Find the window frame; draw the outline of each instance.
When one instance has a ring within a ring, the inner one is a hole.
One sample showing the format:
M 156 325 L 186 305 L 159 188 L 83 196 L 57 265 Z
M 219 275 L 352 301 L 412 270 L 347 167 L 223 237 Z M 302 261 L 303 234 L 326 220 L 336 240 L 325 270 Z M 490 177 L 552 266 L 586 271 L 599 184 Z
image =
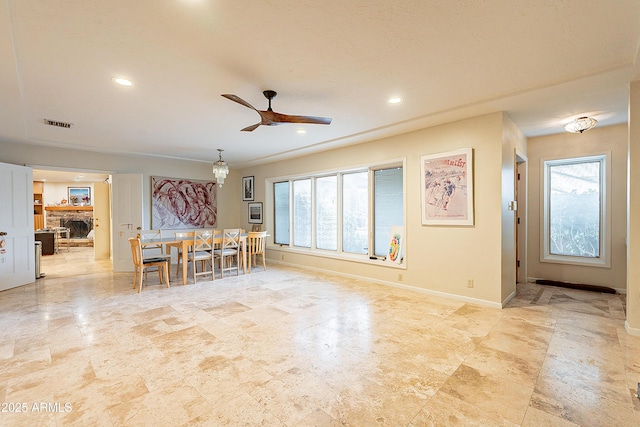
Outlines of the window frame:
M 540 262 L 549 263 L 610 268 L 611 262 L 611 151 L 583 155 L 541 159 L 540 168 L 541 184 L 542 188 L 541 195 L 541 237 Z M 585 257 L 570 255 L 553 254 L 550 250 L 550 180 L 550 168 L 554 166 L 584 163 L 600 162 L 600 219 L 599 242 L 599 257 Z
M 403 216 L 404 227 L 406 227 L 407 213 L 406 174 L 407 176 L 406 158 L 396 158 L 377 163 L 372 163 L 356 166 L 292 175 L 273 177 L 266 179 L 268 205 L 265 208 L 265 223 L 272 226 L 275 222 L 274 183 L 290 182 L 289 193 L 292 198 L 292 185 L 293 181 L 309 178 L 312 180 L 312 239 L 311 248 L 294 246 L 291 234 L 289 244 L 275 243 L 268 245 L 270 249 L 286 252 L 301 253 L 328 258 L 385 265 L 394 268 L 406 269 L 406 245 L 403 254 L 404 261 L 400 264 L 383 262 L 382 258 L 374 255 L 374 240 L 373 219 L 374 199 L 373 174 L 375 170 L 395 168 L 402 168 Z M 343 219 L 342 192 L 342 175 L 355 172 L 367 172 L 369 177 L 368 196 L 368 249 L 366 254 L 360 254 L 343 251 L 342 223 Z M 317 248 L 316 211 L 316 179 L 334 175 L 337 176 L 337 183 L 338 223 L 337 250 Z M 290 203 L 290 230 L 293 230 L 293 217 Z M 281 260 L 285 259 L 283 254 Z

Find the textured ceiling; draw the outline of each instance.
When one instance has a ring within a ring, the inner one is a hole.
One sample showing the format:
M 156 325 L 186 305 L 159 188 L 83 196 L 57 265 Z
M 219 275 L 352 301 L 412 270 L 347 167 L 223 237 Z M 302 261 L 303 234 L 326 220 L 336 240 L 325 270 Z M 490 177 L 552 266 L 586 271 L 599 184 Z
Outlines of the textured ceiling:
M 639 78 L 640 1 L 531 0 L 477 1 L 429 0 L 347 1 L 263 0 L 0 0 L 0 139 L 106 152 L 137 153 L 209 161 L 217 159 L 216 147 L 224 149 L 224 157 L 234 168 L 388 136 L 488 112 L 505 110 L 527 136 L 561 132 L 567 120 L 587 113 L 599 119 L 599 127 L 627 121 L 628 83 Z M 285 124 L 275 127 L 261 126 L 252 133 L 239 130 L 260 120 L 254 111 L 219 96 L 224 93 L 236 94 L 258 109 L 266 109 L 265 88 L 279 92 L 271 106 L 279 113 L 333 117 L 330 126 Z M 73 123 L 71 130 L 43 125 L 44 118 Z M 136 83 L 131 89 L 114 85 L 112 77 L 127 77 Z M 386 102 L 390 96 L 400 96 L 405 101 L 395 106 Z

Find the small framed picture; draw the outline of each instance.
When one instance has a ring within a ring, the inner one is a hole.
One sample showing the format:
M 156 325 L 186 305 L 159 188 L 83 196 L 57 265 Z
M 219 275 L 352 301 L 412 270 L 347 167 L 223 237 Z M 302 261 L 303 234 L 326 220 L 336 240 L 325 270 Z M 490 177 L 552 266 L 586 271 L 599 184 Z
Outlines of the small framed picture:
M 248 176 L 242 178 L 242 201 L 254 201 L 254 176 Z
M 255 203 L 248 203 L 248 222 L 251 224 L 263 224 L 263 206 L 262 202 L 257 202 Z
M 89 206 L 91 203 L 91 187 L 68 187 L 68 204 L 72 205 Z

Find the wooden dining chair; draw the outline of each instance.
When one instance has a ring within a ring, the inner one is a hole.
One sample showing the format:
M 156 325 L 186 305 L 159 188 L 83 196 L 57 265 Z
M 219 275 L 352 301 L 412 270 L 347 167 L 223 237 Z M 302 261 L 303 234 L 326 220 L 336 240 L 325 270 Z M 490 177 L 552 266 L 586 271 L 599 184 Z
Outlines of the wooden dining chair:
M 194 283 L 197 283 L 197 276 L 202 275 L 211 275 L 211 280 L 215 280 L 214 267 L 214 256 L 213 251 L 214 247 L 213 236 L 213 230 L 197 230 L 194 232 L 193 243 L 191 249 L 188 255 L 188 262 L 192 263 L 193 269 Z M 199 261 L 201 267 L 201 271 L 197 272 L 197 265 Z M 207 263 L 209 265 L 211 270 L 206 270 Z
M 191 231 L 189 232 L 175 232 L 174 235 L 176 239 L 182 239 L 193 238 L 195 232 Z M 176 269 L 176 278 L 180 273 L 180 267 L 182 259 L 182 250 L 180 245 L 178 248 L 177 266 Z
M 214 256 L 219 259 L 220 278 L 224 277 L 224 272 L 227 271 L 236 270 L 236 275 L 239 275 L 240 263 L 240 234 L 241 230 L 238 228 L 233 229 L 225 229 L 223 230 L 220 248 L 214 250 Z M 235 256 L 235 267 L 231 262 Z M 227 266 L 225 266 L 225 262 L 228 262 Z
M 150 245 L 142 245 L 142 259 L 165 258 L 168 260 L 169 265 L 171 264 L 170 259 L 171 258 L 170 254 L 166 254 L 164 248 L 162 244 L 154 244 Z M 142 230 L 141 227 L 138 227 L 137 237 L 143 242 L 146 240 L 152 240 L 161 238 L 161 230 Z M 145 280 L 147 273 L 148 269 L 145 269 Z
M 163 244 L 160 243 L 156 244 L 146 245 L 142 247 L 142 253 L 143 259 L 156 258 L 164 258 L 168 260 L 170 265 L 171 254 L 167 252 Z M 161 230 L 143 230 L 139 229 L 137 235 L 140 241 L 162 239 L 162 234 Z
M 247 238 L 248 271 L 251 273 L 251 267 L 256 265 L 256 261 L 257 255 L 261 255 L 263 268 L 266 272 L 265 254 L 266 242 L 267 231 L 262 231 L 260 232 L 249 232 Z
M 169 265 L 166 258 L 150 258 L 144 259 L 142 255 L 142 246 L 139 238 L 129 238 L 128 240 L 130 244 L 132 253 L 132 258 L 134 266 L 134 275 L 132 288 L 138 287 L 138 292 L 141 292 L 143 281 L 143 276 L 147 268 L 153 267 L 157 267 L 160 283 L 166 283 L 166 288 L 170 287 L 169 280 Z

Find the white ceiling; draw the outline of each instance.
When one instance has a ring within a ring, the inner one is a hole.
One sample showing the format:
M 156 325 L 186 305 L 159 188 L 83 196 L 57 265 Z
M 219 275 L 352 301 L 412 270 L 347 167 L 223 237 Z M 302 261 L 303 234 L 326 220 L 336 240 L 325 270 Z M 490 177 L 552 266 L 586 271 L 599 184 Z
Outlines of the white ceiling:
M 640 8 L 639 0 L 486 0 L 323 0 L 0 0 L 0 140 L 31 143 L 103 152 L 140 153 L 213 162 L 220 147 L 231 167 L 241 167 L 388 136 L 467 117 L 505 110 L 527 137 L 560 132 L 568 120 L 587 113 L 599 120 L 599 127 L 627 121 L 628 83 L 639 78 Z M 272 105 L 278 113 L 332 117 L 332 125 L 284 125 L 240 133 L 241 129 L 259 121 L 257 113 L 220 96 L 224 92 L 238 95 L 258 109 L 266 109 L 265 88 L 279 92 Z M 71 130 L 45 126 L 44 119 L 73 123 Z M 127 77 L 136 83 L 131 89 L 115 85 L 112 77 Z M 386 102 L 390 96 L 400 96 L 405 101 L 395 106 Z M 295 132 L 302 127 L 308 133 L 301 135 Z

